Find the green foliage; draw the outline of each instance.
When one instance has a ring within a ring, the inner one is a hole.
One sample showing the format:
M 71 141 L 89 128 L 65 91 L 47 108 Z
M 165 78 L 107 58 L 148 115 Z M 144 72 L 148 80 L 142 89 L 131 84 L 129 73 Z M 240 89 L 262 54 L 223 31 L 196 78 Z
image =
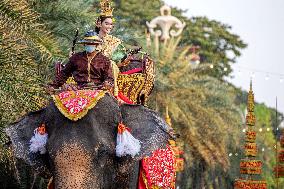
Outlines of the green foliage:
M 187 175 L 179 183 L 181 187 L 190 188 L 200 188 L 203 186 L 217 186 L 220 188 L 232 188 L 234 180 L 239 177 L 239 168 L 240 158 L 244 157 L 243 151 L 244 133 L 242 132 L 245 122 L 245 115 L 244 110 L 246 106 L 247 94 L 227 83 L 203 74 L 209 69 L 207 65 L 202 65 L 197 69 L 192 69 L 186 60 L 185 56 L 189 47 L 180 48 L 178 44 L 178 40 L 173 40 L 165 45 L 161 44 L 159 55 L 155 54 L 155 49 L 149 49 L 155 55 L 156 65 L 156 84 L 152 101 L 152 107 L 163 113 L 167 105 L 174 124 L 174 128 L 181 134 L 182 140 L 185 146 L 186 171 L 183 173 Z M 260 125 L 264 131 L 270 128 L 269 132 L 259 133 L 258 140 L 260 154 L 259 158 L 264 162 L 263 173 L 263 178 L 267 179 L 269 186 L 274 186 L 274 181 L 272 171 L 275 164 L 274 153 L 268 152 L 273 150 L 273 143 L 275 143 L 275 137 L 273 134 L 275 110 L 267 108 L 264 104 L 257 104 L 255 111 L 257 118 L 257 129 Z M 283 118 L 282 114 L 278 114 L 278 125 Z M 266 153 L 262 152 L 263 147 Z M 232 152 L 232 156 L 228 155 Z
M 0 128 L 3 128 L 3 126 L 27 112 L 35 109 L 42 105 L 43 100 L 41 95 L 42 89 L 40 85 L 42 82 L 42 74 L 45 75 L 44 71 L 53 58 L 60 54 L 57 44 L 47 30 L 46 32 L 44 25 L 40 23 L 38 14 L 30 8 L 26 0 L 15 1 L 6 0 L 0 2 L 0 32 L 1 36 L 0 47 L 0 67 L 2 73 L 0 77 L 0 105 L 0 109 L 2 113 L 0 123 Z
M 12 154 L 12 151 L 9 149 L 4 148 L 1 144 L 0 146 L 0 178 L 1 188 L 18 188 L 19 186 L 17 179 L 16 180 L 17 174 L 17 170 L 15 170 L 14 158 Z
M 10 0 L 0 0 L 0 67 L 1 71 L 0 80 L 0 140 L 2 144 L 8 141 L 3 131 L 7 124 L 15 121 L 28 112 L 35 110 L 43 106 L 45 102 L 43 84 L 47 74 L 48 68 L 54 58 L 60 56 L 60 51 L 57 43 L 45 26 L 39 19 L 39 14 L 32 9 L 26 0 L 20 0 L 16 1 Z M 16 164 L 11 157 L 11 151 L 6 149 L 1 144 L 0 149 L 0 161 L 1 169 L 5 166 L 5 171 L 1 171 L 1 175 L 11 176 L 1 183 L 4 188 L 7 183 L 7 188 L 12 187 L 16 188 L 17 183 L 13 176 L 13 172 L 18 173 L 14 165 Z M 22 187 L 22 184 L 17 187 Z
M 274 188 L 276 188 L 276 184 L 275 179 L 273 172 L 273 170 L 276 165 L 275 151 L 276 137 L 275 135 L 276 127 L 273 127 L 274 122 L 276 113 L 274 109 L 269 108 L 263 104 L 257 104 L 255 108 L 255 114 L 257 118 L 256 126 L 258 150 L 259 150 L 258 157 L 263 163 L 263 172 L 262 177 L 267 180 L 269 187 Z M 279 178 L 280 188 L 284 187 L 284 180 Z M 278 114 L 279 118 L 277 119 L 283 120 L 282 114 Z M 260 132 L 259 128 L 263 130 Z
M 210 20 L 205 17 L 194 17 L 186 21 L 187 27 L 182 35 L 189 37 L 183 39 L 183 43 L 188 44 L 192 44 L 200 46 L 200 50 L 201 62 L 211 63 L 215 67 L 209 72 L 205 73 L 209 75 L 218 78 L 222 78 L 225 76 L 229 76 L 232 71 L 231 65 L 236 62 L 236 58 L 240 56 L 241 54 L 240 50 L 244 49 L 247 45 L 241 40 L 239 36 L 231 33 L 231 26 L 227 25 L 214 20 Z M 225 72 L 224 68 L 228 69 Z
M 41 14 L 40 20 L 45 23 L 48 29 L 53 35 L 60 44 L 60 48 L 63 52 L 63 58 L 66 59 L 68 58 L 71 48 L 73 39 L 77 28 L 79 29 L 80 36 L 83 36 L 88 29 L 94 29 L 96 19 L 97 15 L 97 7 L 93 6 L 93 0 L 81 0 L 77 1 L 71 0 L 59 0 L 61 1 L 53 0 L 29 0 L 29 4 L 30 3 L 34 10 Z
M 276 164 L 275 153 L 275 148 L 274 148 L 276 140 L 275 141 L 276 136 L 275 134 L 276 128 L 274 126 L 276 111 L 275 109 L 269 108 L 263 104 L 256 103 L 255 108 L 255 114 L 257 119 L 255 127 L 253 129 L 257 132 L 257 136 L 256 141 L 258 148 L 258 154 L 255 159 L 261 160 L 263 162 L 262 175 L 257 179 L 264 179 L 267 181 L 269 188 L 276 188 L 276 184 L 275 179 L 273 174 L 273 170 Z M 245 128 L 245 119 L 243 119 L 243 126 L 234 132 L 235 136 L 239 135 L 239 144 L 237 144 L 235 149 L 231 149 L 232 156 L 230 158 L 231 167 L 229 172 L 227 174 L 227 181 L 233 183 L 234 179 L 238 178 L 240 177 L 239 170 L 239 164 L 240 160 L 245 158 L 244 153 L 245 133 L 241 131 Z M 237 88 L 238 94 L 237 101 L 243 112 L 245 112 L 247 100 L 247 92 L 242 92 Z M 283 115 L 278 112 L 278 120 L 279 118 L 278 126 L 283 119 Z M 281 189 L 284 185 L 283 180 L 279 179 L 279 185 Z M 238 156 L 233 155 L 238 152 Z
M 130 25 L 133 30 L 137 30 L 141 34 L 143 34 L 146 28 L 146 21 L 149 21 L 154 17 L 159 15 L 159 9 L 163 3 L 159 0 L 155 0 L 151 1 L 143 0 L 137 2 L 137 0 L 122 0 L 120 1 L 116 1 L 116 8 L 114 14 L 114 15 L 119 21 L 120 27 L 124 29 L 124 30 L 128 30 Z

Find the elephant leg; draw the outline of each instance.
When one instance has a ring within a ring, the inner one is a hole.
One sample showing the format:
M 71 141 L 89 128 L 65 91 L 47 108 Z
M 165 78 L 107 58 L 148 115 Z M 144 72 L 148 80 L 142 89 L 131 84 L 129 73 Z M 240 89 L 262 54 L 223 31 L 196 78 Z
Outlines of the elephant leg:
M 135 189 L 137 188 L 137 184 L 139 171 L 139 161 L 134 161 L 129 155 L 128 157 L 118 158 L 116 158 L 115 162 L 117 162 L 117 167 L 116 171 L 117 171 L 116 175 L 115 182 L 116 189 Z
M 140 165 L 140 161 L 135 161 L 133 167 L 130 177 L 130 179 L 129 188 L 134 189 L 136 189 L 138 184 L 139 175 Z

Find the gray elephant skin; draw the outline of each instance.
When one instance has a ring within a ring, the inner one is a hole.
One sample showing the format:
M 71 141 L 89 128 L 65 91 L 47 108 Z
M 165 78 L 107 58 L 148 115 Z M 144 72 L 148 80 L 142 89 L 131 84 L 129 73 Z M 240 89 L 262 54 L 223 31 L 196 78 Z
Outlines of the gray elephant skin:
M 16 157 L 24 160 L 40 175 L 47 178 L 53 176 L 55 187 L 57 189 L 97 189 L 101 188 L 105 189 L 136 188 L 138 179 L 139 161 L 144 157 L 152 154 L 150 153 L 159 148 L 164 148 L 171 137 L 172 129 L 155 112 L 141 105 L 130 105 L 124 104 L 119 106 L 115 98 L 110 95 L 106 94 L 97 104 L 93 109 L 89 110 L 88 114 L 78 121 L 72 121 L 63 116 L 56 107 L 53 102 L 47 107 L 35 112 L 32 112 L 25 116 L 19 121 L 10 125 L 6 130 L 6 132 L 12 142 L 14 153 Z M 133 158 L 131 156 L 117 157 L 115 153 L 117 126 L 120 121 L 130 128 L 133 136 L 141 141 L 141 152 Z M 48 134 L 47 153 L 43 155 L 36 153 L 30 153 L 29 148 L 30 140 L 33 135 L 33 131 L 42 123 L 46 123 L 46 129 Z

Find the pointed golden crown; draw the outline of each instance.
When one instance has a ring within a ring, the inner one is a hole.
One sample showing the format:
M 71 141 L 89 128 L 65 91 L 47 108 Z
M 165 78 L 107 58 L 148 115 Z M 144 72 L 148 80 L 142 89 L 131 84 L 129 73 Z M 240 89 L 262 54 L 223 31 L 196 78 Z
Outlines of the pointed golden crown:
M 112 12 L 113 14 L 113 8 L 111 6 L 111 2 L 108 0 L 102 0 L 100 1 L 101 11 L 100 16 L 104 16 L 106 17 L 111 16 L 111 17 L 113 16 Z

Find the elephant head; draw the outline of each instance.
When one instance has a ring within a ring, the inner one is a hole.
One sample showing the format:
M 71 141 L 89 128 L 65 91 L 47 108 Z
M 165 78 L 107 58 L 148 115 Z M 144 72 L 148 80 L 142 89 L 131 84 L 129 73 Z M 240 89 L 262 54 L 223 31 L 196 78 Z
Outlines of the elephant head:
M 116 100 L 110 95 L 106 94 L 83 118 L 77 121 L 71 121 L 62 115 L 53 103 L 41 110 L 30 113 L 17 122 L 8 127 L 6 131 L 12 142 L 15 156 L 24 160 L 35 169 L 36 172 L 46 177 L 53 175 L 56 188 L 136 188 L 138 176 L 137 166 L 139 160 L 159 148 L 164 148 L 170 136 L 171 128 L 153 111 L 141 105 L 130 105 L 124 104 L 119 106 Z M 133 158 L 131 156 L 117 157 L 115 153 L 117 126 L 121 121 L 130 128 L 133 136 L 141 141 L 141 150 L 139 154 Z M 47 153 L 43 155 L 29 152 L 29 143 L 34 131 L 41 123 L 45 123 L 48 136 L 48 141 L 46 145 Z

